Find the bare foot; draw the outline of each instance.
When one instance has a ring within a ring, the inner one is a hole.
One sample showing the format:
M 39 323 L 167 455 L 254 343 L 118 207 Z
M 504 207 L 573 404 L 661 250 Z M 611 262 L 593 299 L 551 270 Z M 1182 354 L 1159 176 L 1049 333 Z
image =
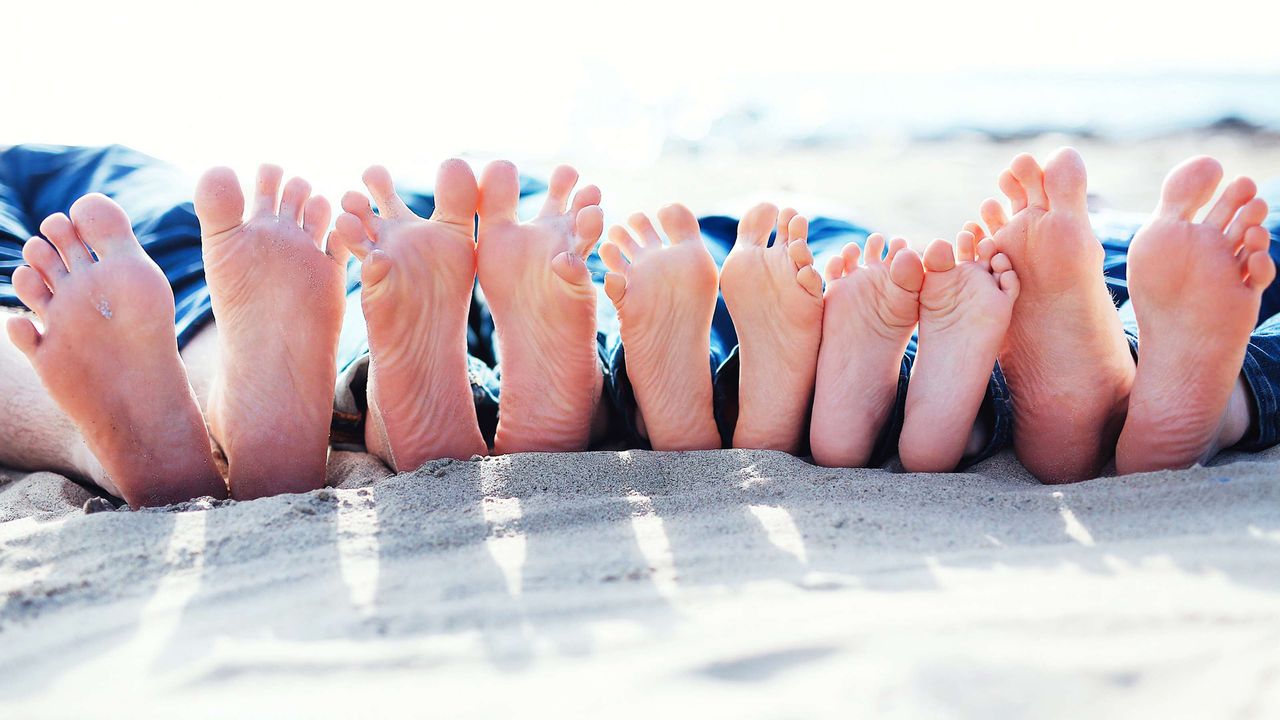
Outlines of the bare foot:
M 571 167 L 561 166 L 552 173 L 545 205 L 537 218 L 522 225 L 517 218 L 519 183 L 515 166 L 508 162 L 493 162 L 484 169 L 480 185 L 477 259 L 479 282 L 493 314 L 501 365 L 501 408 L 493 452 L 500 454 L 529 451 L 580 451 L 587 448 L 601 396 L 603 378 L 596 337 L 595 290 L 584 261 L 603 231 L 603 214 L 599 207 L 600 190 L 586 185 L 568 202 L 579 175 Z
M 331 210 L 322 196 L 311 197 L 309 184 L 295 177 L 280 192 L 281 168 L 265 164 L 259 170 L 253 207 L 247 222 L 244 218 L 244 198 L 234 171 L 219 167 L 205 173 L 196 188 L 195 207 L 201 226 L 204 262 L 218 333 L 220 362 L 208 403 L 209 426 L 229 460 L 229 484 L 233 497 L 243 499 L 316 489 L 324 484 L 336 370 L 336 348 L 344 307 L 345 248 L 333 248 L 334 258 L 322 248 Z
M 988 238 L 975 245 L 975 235 L 969 231 L 960 232 L 954 247 L 938 239 L 927 248 L 923 259 L 926 272 L 920 294 L 920 318 L 918 346 L 905 405 L 905 419 L 899 442 L 899 457 L 905 469 L 914 472 L 948 472 L 956 468 L 962 458 L 978 414 L 998 352 L 1006 334 L 1020 286 L 1007 256 L 997 253 L 995 243 Z
M 462 459 L 486 454 L 487 448 L 479 430 L 467 367 L 467 320 L 476 272 L 474 226 L 478 195 L 475 177 L 464 160 L 449 160 L 440 167 L 436 188 L 436 207 L 430 220 L 416 216 L 395 192 L 389 173 L 382 167 L 369 167 L 363 179 L 381 214 L 375 215 L 366 196 L 353 192 L 344 196 L 335 234 L 363 263 L 361 306 L 367 322 L 371 358 L 367 392 L 369 407 L 365 436 L 367 448 L 398 472 L 416 469 L 429 460 L 448 457 Z
M 818 353 L 822 330 L 822 280 L 812 265 L 813 257 L 807 245 L 808 221 L 789 208 L 780 213 L 773 205 L 761 204 L 751 209 L 739 223 L 736 241 L 722 268 L 720 288 L 738 335 L 740 364 L 738 416 L 733 437 L 734 448 L 772 449 L 796 454 L 802 446 L 813 395 Z M 776 225 L 777 235 L 772 246 L 765 247 Z
M 1083 161 L 1073 149 L 1065 148 L 1055 153 L 1043 170 L 1029 154 L 1018 155 L 1000 178 L 1000 189 L 1009 197 L 1014 215 L 1010 220 L 996 200 L 985 201 L 981 212 L 999 251 L 1008 257 L 1022 287 L 999 360 L 1012 395 L 1014 415 L 1014 446 L 1017 457 L 1040 481 L 1050 483 L 1073 482 L 1095 477 L 1110 458 L 1123 421 L 1135 367 L 1119 317 L 1102 276 L 1103 249 L 1091 231 L 1086 202 L 1086 176 Z
M 840 256 L 832 258 L 825 269 L 827 284 L 810 435 L 811 452 L 816 463 L 831 467 L 861 467 L 869 463 L 877 439 L 895 403 L 904 353 L 917 323 L 924 270 L 918 255 L 906 247 L 906 240 L 894 238 L 884 259 L 885 238 L 878 233 L 868 236 L 865 255 L 855 243 L 846 244 Z
M 1181 164 L 1166 177 L 1159 208 L 1133 239 L 1129 252 L 1129 288 L 1140 331 L 1140 354 L 1127 417 L 1117 448 L 1117 472 L 1126 473 L 1185 467 L 1208 460 L 1220 450 L 1239 441 L 1245 429 L 1227 421 L 1227 407 L 1241 372 L 1245 350 L 1258 315 L 1261 295 L 1274 279 L 1277 271 L 1268 253 L 1269 234 L 1261 225 L 1269 211 L 1265 202 L 1255 197 L 1256 185 L 1243 176 L 1230 183 L 1201 223 L 1192 222 L 1197 211 L 1210 201 L 1224 173 L 1217 160 L 1199 156 Z
M 53 245 L 34 237 L 24 247 L 25 266 L 14 271 L 13 284 L 18 297 L 38 315 L 45 331 L 39 332 L 28 318 L 12 317 L 7 326 L 13 343 L 27 356 L 53 399 L 74 422 L 108 475 L 103 488 L 125 499 L 132 507 L 166 505 L 205 495 L 225 498 L 227 490 L 213 459 L 208 433 L 179 355 L 176 341 L 173 294 L 162 272 L 140 247 L 124 210 L 103 195 L 93 194 L 80 198 L 70 209 L 70 218 L 60 213 L 47 218 L 40 229 Z
M 671 243 L 666 247 L 648 217 L 638 212 L 627 220 L 635 235 L 620 226 L 611 227 L 608 241 L 600 247 L 600 255 L 610 271 L 605 278 L 605 290 L 618 311 L 620 331 L 626 354 L 626 366 L 647 435 L 654 450 L 693 450 L 719 448 L 721 443 L 714 417 L 709 339 L 717 292 L 717 267 L 702 240 L 696 217 L 686 207 L 676 204 L 663 207 L 657 216 Z

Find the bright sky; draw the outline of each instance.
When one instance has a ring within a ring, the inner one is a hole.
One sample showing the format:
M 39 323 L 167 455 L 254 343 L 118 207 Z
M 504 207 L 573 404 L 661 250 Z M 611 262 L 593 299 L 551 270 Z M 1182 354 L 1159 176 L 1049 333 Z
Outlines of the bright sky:
M 299 2 L 220 0 L 199 3 L 18 0 L 0 12 L 5 34 L 0 53 L 8 70 L 0 79 L 0 142 L 125 143 L 194 168 L 217 163 L 246 168 L 269 158 L 293 172 L 356 174 L 371 161 L 431 168 L 442 156 L 467 152 L 543 161 L 588 157 L 640 168 L 658 152 L 663 131 L 709 122 L 698 112 L 726 93 L 741 93 L 746 82 L 774 109 L 802 115 L 821 105 L 826 91 L 841 93 L 840 78 L 1007 70 L 1016 73 L 1187 70 L 1280 74 L 1280 2 L 1202 4 L 1191 13 L 1168 3 L 1083 0 L 1064 2 L 886 2 L 864 7 L 824 0 L 703 3 L 692 0 L 603 1 Z M 832 80 L 822 86 L 796 81 L 820 72 Z

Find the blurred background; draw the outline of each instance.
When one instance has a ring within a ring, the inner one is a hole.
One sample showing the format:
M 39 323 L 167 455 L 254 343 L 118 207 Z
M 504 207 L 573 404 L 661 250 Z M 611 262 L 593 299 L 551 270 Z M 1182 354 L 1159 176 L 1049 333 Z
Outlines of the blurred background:
M 1084 153 L 1097 201 L 1121 209 L 1149 210 L 1164 172 L 1188 154 L 1218 154 L 1230 173 L 1280 178 L 1280 2 L 1204 3 L 1194 10 L 1115 0 L 1075 0 L 1071 3 L 923 2 L 861 6 L 813 0 L 769 2 L 378 2 L 63 2 L 9 4 L 0 12 L 6 72 L 0 75 L 0 143 L 127 144 L 196 172 L 225 163 L 246 174 L 260 161 L 278 162 L 336 200 L 370 163 L 385 163 L 399 180 L 430 183 L 439 160 L 457 154 L 476 162 L 505 156 L 537 176 L 566 161 L 602 187 L 611 217 L 681 199 L 701 214 L 742 211 L 755 198 L 795 204 L 802 212 L 836 214 L 919 242 L 953 232 L 995 188 L 995 177 L 1014 154 L 1072 144 Z

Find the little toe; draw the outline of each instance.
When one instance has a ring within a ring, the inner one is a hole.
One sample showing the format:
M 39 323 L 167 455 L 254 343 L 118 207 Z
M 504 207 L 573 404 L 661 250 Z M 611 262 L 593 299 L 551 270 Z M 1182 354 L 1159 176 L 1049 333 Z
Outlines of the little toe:
M 52 294 L 39 272 L 26 264 L 15 269 L 11 280 L 14 291 L 20 301 L 27 307 L 43 319 L 46 307 L 52 298 Z
M 1244 205 L 1235 216 L 1228 227 L 1226 233 L 1226 239 L 1232 248 L 1238 248 L 1243 241 L 1245 235 L 1249 228 L 1258 226 L 1266 220 L 1269 210 L 1267 203 L 1263 199 L 1255 197 Z
M 576 192 L 573 197 L 570 210 L 574 214 L 587 207 L 600 204 L 602 199 L 602 194 L 600 188 L 595 185 L 587 185 Z
M 461 159 L 453 158 L 442 163 L 437 173 L 435 192 L 435 207 L 432 214 L 432 219 L 458 225 L 465 225 L 470 230 L 474 224 L 479 200 L 479 192 L 477 182 L 470 165 Z M 412 214 L 411 210 L 405 205 L 404 212 Z M 397 193 L 396 200 L 403 204 Z
M 1248 287 L 1261 291 L 1269 287 L 1276 277 L 1276 268 L 1273 260 L 1268 253 L 1259 251 L 1251 254 L 1247 259 Z
M 908 248 L 896 254 L 890 268 L 890 278 L 895 285 L 909 292 L 918 293 L 922 287 L 925 271 L 920 256 L 914 251 Z
M 821 298 L 822 294 L 822 279 L 818 272 L 810 265 L 806 265 L 797 270 L 797 282 L 803 289 L 815 298 Z
M 606 294 L 609 298 L 616 306 L 621 303 L 625 295 L 627 284 L 626 276 L 616 272 L 609 272 L 605 274 L 604 283 L 604 289 Z
M 1046 163 L 1043 174 L 1043 188 L 1048 198 L 1049 206 L 1055 210 L 1071 210 L 1081 213 L 1087 213 L 1087 175 L 1083 159 L 1074 148 L 1064 147 L 1055 152 Z
M 23 247 L 23 257 L 26 262 L 41 275 L 47 286 L 55 290 L 61 280 L 67 276 L 68 270 L 63 260 L 56 249 L 44 239 L 39 237 L 33 237 L 26 242 Z
M 674 244 L 678 244 L 686 242 L 703 242 L 698 221 L 692 211 L 682 204 L 674 203 L 663 206 L 657 213 L 659 222 L 670 241 Z
M 242 223 L 245 207 L 245 199 L 237 177 L 231 169 L 224 167 L 216 167 L 205 172 L 198 182 L 194 197 L 194 206 L 203 237 L 208 238 L 225 232 L 234 228 Z
M 312 238 L 318 248 L 323 248 L 324 237 L 329 225 L 332 214 L 331 207 L 327 199 L 322 196 L 316 195 L 307 199 L 303 206 L 301 222 L 303 230 Z
M 599 251 L 600 258 L 608 270 L 614 273 L 625 275 L 629 270 L 629 263 L 615 238 L 615 231 L 620 231 L 626 235 L 626 231 L 618 226 L 611 226 L 609 233 L 609 240 L 601 245 Z
M 583 260 L 588 256 L 599 241 L 604 229 L 604 219 L 603 210 L 598 206 L 588 206 L 577 213 L 575 221 L 575 237 L 574 250 Z
M 941 239 L 936 239 L 930 243 L 923 256 L 923 264 L 926 271 L 931 272 L 946 272 L 952 270 L 956 265 L 956 256 L 952 245 Z
M 361 274 L 361 283 L 366 288 L 375 288 L 387 278 L 394 267 L 394 263 L 388 254 L 377 248 L 368 253 L 362 261 Z
M 588 288 L 591 284 L 590 273 L 581 255 L 566 251 L 554 257 L 551 264 L 553 272 L 564 281 L 572 285 Z
M 570 195 L 579 178 L 579 174 L 573 167 L 566 165 L 560 165 L 552 172 L 548 185 L 546 200 L 540 214 L 544 216 L 563 215 L 567 211 Z
M 277 165 L 269 164 L 262 164 L 258 171 L 255 188 L 253 212 L 254 216 L 276 214 L 278 210 L 278 198 L 281 180 L 283 179 L 283 169 Z
M 1010 167 L 1010 171 L 1017 180 L 1026 196 L 1028 206 L 1049 209 L 1049 204 L 1044 185 L 1044 172 L 1036 161 L 1030 154 L 1022 153 L 1014 158 Z
M 380 216 L 391 219 L 407 216 L 413 216 L 412 212 L 396 192 L 392 176 L 384 166 L 375 165 L 366 169 L 362 175 L 362 180 L 377 207 Z
M 991 257 L 991 268 L 994 273 L 1003 273 L 1012 270 L 1012 264 L 1007 255 L 1001 253 L 997 253 Z
M 1006 169 L 999 177 L 998 182 L 998 186 L 1002 193 L 1009 199 L 1011 206 L 1011 212 L 1016 213 L 1027 207 L 1027 195 L 1021 184 L 1020 184 L 1011 171 Z
M 71 221 L 65 214 L 57 213 L 46 218 L 40 227 L 40 231 L 55 247 L 63 259 L 68 270 L 74 270 L 77 266 L 92 263 L 92 257 L 80 238 L 76 229 Z
M 11 341 L 25 356 L 31 359 L 39 344 L 40 334 L 29 318 L 21 317 L 10 317 L 7 322 L 7 331 Z
M 1015 271 L 1007 270 L 1000 273 L 998 277 L 998 286 L 1012 301 L 1016 301 L 1020 291 L 1020 283 Z
M 609 243 L 617 247 L 628 259 L 635 259 L 640 251 L 640 246 L 630 232 L 625 228 L 618 225 L 610 226 L 608 237 Z
M 1190 221 L 1199 209 L 1209 202 L 1222 178 L 1223 172 L 1221 164 L 1216 160 L 1207 156 L 1199 156 L 1187 160 L 1175 167 L 1166 177 L 1162 187 L 1160 204 L 1156 211 L 1158 215 Z
M 645 213 L 637 212 L 629 216 L 627 222 L 635 234 L 641 247 L 662 247 L 662 239 Z
M 500 222 L 517 223 L 517 212 L 519 200 L 519 176 L 515 165 L 507 161 L 496 161 L 487 165 L 482 173 L 479 185 L 479 196 L 478 211 L 481 221 L 491 223 Z
M 750 245 L 765 246 L 769 239 L 776 225 L 778 214 L 777 206 L 767 203 L 761 203 L 749 210 L 739 223 L 735 245 Z
M 75 226 L 81 239 L 100 257 L 124 250 L 137 250 L 141 247 L 134 236 L 129 218 L 123 209 L 116 203 L 100 193 L 92 193 L 78 199 L 72 206 L 69 212 L 70 218 Z
M 982 221 L 986 224 L 989 234 L 994 236 L 1008 223 L 1008 217 L 1002 205 L 996 200 L 992 198 L 988 198 L 982 204 L 980 208 L 980 214 Z
M 1227 185 L 1217 202 L 1213 206 L 1202 222 L 1223 232 L 1243 206 L 1255 198 L 1257 191 L 1256 184 L 1248 177 L 1238 177 Z
M 863 263 L 868 266 L 881 264 L 885 246 L 885 239 L 883 235 L 879 233 L 873 233 L 867 238 L 863 252 Z

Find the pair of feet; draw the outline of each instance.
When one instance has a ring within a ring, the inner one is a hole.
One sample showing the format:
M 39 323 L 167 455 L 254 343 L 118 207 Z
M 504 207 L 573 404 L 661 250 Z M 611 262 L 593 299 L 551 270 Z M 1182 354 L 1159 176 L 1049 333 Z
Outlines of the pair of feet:
M 1258 315 L 1261 295 L 1275 277 L 1267 231 L 1260 226 L 1268 211 L 1251 180 L 1242 177 L 1230 183 L 1200 223 L 1193 218 L 1212 199 L 1223 177 L 1221 165 L 1209 157 L 1192 158 L 1175 168 L 1165 180 L 1159 207 L 1133 240 L 1128 251 L 1128 284 L 1140 334 L 1140 358 L 1136 364 L 1102 275 L 1103 249 L 1091 231 L 1086 202 L 1086 172 L 1077 152 L 1063 148 L 1042 167 L 1029 155 L 1019 155 L 998 182 L 1011 204 L 1011 217 L 996 200 L 987 200 L 980 211 L 996 247 L 1016 270 L 1022 287 L 999 358 L 1013 399 L 1015 451 L 1022 462 L 1042 482 L 1070 482 L 1096 477 L 1113 454 L 1120 474 L 1190 466 L 1239 441 L 1250 423 L 1240 375 L 1244 354 Z M 983 230 L 974 223 L 967 228 L 980 238 Z

